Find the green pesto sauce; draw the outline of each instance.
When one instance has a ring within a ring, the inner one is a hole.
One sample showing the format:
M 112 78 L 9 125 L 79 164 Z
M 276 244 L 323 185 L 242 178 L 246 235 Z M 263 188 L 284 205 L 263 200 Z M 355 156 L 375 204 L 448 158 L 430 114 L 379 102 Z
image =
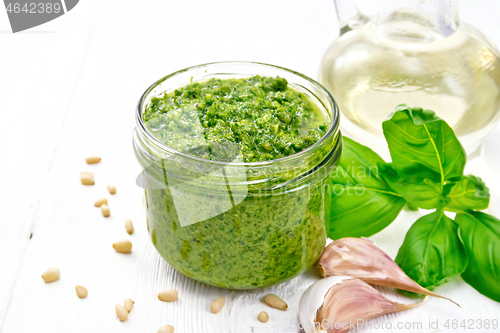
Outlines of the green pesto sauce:
M 324 209 L 329 200 L 320 190 L 326 180 L 290 193 L 255 197 L 250 191 L 243 201 L 223 213 L 200 222 L 185 226 L 180 225 L 175 199 L 170 189 L 145 189 L 148 227 L 154 245 L 163 258 L 177 270 L 197 280 L 216 286 L 237 289 L 249 289 L 269 286 L 293 277 L 311 267 L 323 251 L 326 240 L 325 223 L 328 219 L 329 209 Z M 202 158 L 223 161 L 241 158 L 246 162 L 271 160 L 297 153 L 317 142 L 325 133 L 327 126 L 325 117 L 316 106 L 303 94 L 291 88 L 285 79 L 255 76 L 247 79 L 214 79 L 204 82 L 195 82 L 168 94 L 152 98 L 144 114 L 144 119 L 149 130 L 156 138 L 175 150 Z M 197 203 L 205 200 L 218 201 L 220 193 L 195 187 L 184 195 L 193 201 L 191 214 L 203 216 L 203 205 Z M 177 170 L 168 170 L 169 174 L 176 174 Z M 169 168 L 169 160 L 162 167 Z
M 239 154 L 244 162 L 253 162 L 271 160 L 295 154 L 314 144 L 326 133 L 328 126 L 325 116 L 304 94 L 293 89 L 284 78 L 255 76 L 244 79 L 213 79 L 203 82 L 195 82 L 159 97 L 153 97 L 144 113 L 143 118 L 150 132 L 161 142 L 174 149 L 190 155 L 213 160 L 223 161 L 236 158 L 235 154 Z
M 146 189 L 146 200 L 148 228 L 154 245 L 162 257 L 177 270 L 194 279 L 215 286 L 233 289 L 249 289 L 267 287 L 291 278 L 303 272 L 312 266 L 322 253 L 326 242 L 325 221 L 330 218 L 324 214 L 330 211 L 324 208 L 329 199 L 324 197 L 321 192 L 312 190 L 312 195 L 306 191 L 259 200 L 248 198 L 230 210 L 201 222 L 186 226 L 180 226 L 173 198 L 169 190 Z

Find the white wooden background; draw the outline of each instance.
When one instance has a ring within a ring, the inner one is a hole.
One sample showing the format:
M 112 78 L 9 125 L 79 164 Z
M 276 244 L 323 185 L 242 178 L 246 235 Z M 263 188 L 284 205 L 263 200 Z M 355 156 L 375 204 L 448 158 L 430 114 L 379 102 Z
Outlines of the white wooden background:
M 299 296 L 315 278 L 310 272 L 276 287 L 250 292 L 231 292 L 197 283 L 175 272 L 157 254 L 147 235 L 140 190 L 134 182 L 140 170 L 135 160 L 131 145 L 135 105 L 141 93 L 155 80 L 178 69 L 206 62 L 226 60 L 249 60 L 276 64 L 293 69 L 315 78 L 320 60 L 329 43 L 337 36 L 337 25 L 332 0 L 170 1 L 82 0 L 71 12 L 54 21 L 22 33 L 11 34 L 5 11 L 0 8 L 0 192 L 0 332 L 156 332 L 161 325 L 173 324 L 178 332 L 202 333 L 215 332 L 297 332 L 292 323 L 296 321 Z M 443 300 L 431 299 L 423 306 L 406 312 L 378 318 L 377 322 L 422 322 L 424 329 L 364 329 L 363 332 L 433 332 L 428 323 L 438 321 L 443 332 L 452 332 L 441 327 L 447 319 L 500 319 L 500 305 L 480 295 L 458 279 L 436 290 L 462 304 L 461 309 Z M 468 170 L 484 178 L 493 193 L 489 213 L 500 216 L 500 175 L 497 168 L 500 163 L 500 130 L 498 126 L 484 141 L 484 155 L 468 165 Z M 500 46 L 499 1 L 467 0 L 462 2 L 462 17 L 482 29 Z M 394 258 L 408 228 L 422 213 L 406 212 L 388 228 L 372 238 Z M 261 302 L 262 296 L 270 292 L 280 295 L 291 306 L 287 312 L 270 309 Z M 136 302 L 127 322 L 116 320 L 114 305 L 127 297 Z M 130 238 L 134 246 L 132 255 L 117 254 L 110 245 L 121 238 Z M 39 275 L 51 265 L 61 269 L 61 280 L 46 285 Z M 105 220 L 92 202 L 100 196 L 108 196 L 112 216 Z M 158 291 L 172 288 L 179 290 L 179 302 L 163 303 L 155 298 Z M 97 185 L 89 187 L 80 186 L 78 175 L 81 170 L 94 171 Z M 220 295 L 227 295 L 227 304 L 219 314 L 209 313 L 209 304 Z M 83 158 L 92 153 L 103 157 L 102 163 L 87 167 Z M 127 218 L 134 220 L 136 232 L 130 237 L 124 232 L 123 221 Z M 76 297 L 74 287 L 77 283 L 88 288 L 89 296 L 82 300 Z M 262 309 L 270 313 L 270 321 L 264 324 L 257 321 L 256 316 Z M 107 183 L 116 184 L 118 193 L 110 197 L 105 190 Z M 408 301 L 400 295 L 388 292 L 395 300 Z M 494 332 L 477 329 L 472 332 Z

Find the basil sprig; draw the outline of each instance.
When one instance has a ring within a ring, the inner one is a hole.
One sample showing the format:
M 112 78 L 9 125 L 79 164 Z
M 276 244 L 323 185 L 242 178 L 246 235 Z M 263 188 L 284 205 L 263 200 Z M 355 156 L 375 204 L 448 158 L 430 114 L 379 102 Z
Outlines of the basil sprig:
M 448 196 L 450 200 L 445 209 L 451 211 L 461 211 L 470 209 L 479 210 L 485 210 L 489 205 L 490 193 L 484 182 L 478 177 L 471 175 L 466 175 L 458 182 L 454 184 Z
M 408 203 L 416 207 L 427 209 L 437 208 L 442 202 L 447 200 L 446 196 L 451 182 L 459 181 L 462 177 L 466 159 L 465 151 L 449 125 L 432 111 L 419 108 L 410 108 L 405 105 L 399 105 L 391 118 L 383 122 L 384 135 L 388 144 L 394 168 L 398 175 L 397 179 L 391 177 L 393 185 L 405 198 Z
M 464 272 L 467 266 L 467 257 L 464 246 L 458 234 L 458 226 L 453 220 L 446 216 L 442 210 L 438 210 L 435 212 L 424 216 L 417 220 L 409 230 L 395 260 L 398 265 L 404 270 L 407 275 L 420 285 L 426 288 L 432 288 L 439 285 Z
M 398 215 L 406 203 L 401 195 L 392 190 L 380 175 L 378 165 L 384 162 L 382 158 L 370 149 L 344 136 L 342 158 L 332 176 L 331 188 L 332 196 L 329 236 L 334 239 L 346 237 L 353 237 L 370 236 L 379 232 L 389 225 Z
M 457 213 L 456 220 L 460 227 L 459 232 L 469 258 L 469 262 L 465 271 L 461 276 L 467 283 L 486 296 L 500 303 L 500 262 L 499 258 L 500 254 L 500 220 L 490 215 L 480 212 L 472 211 Z
M 340 186 L 344 191 L 333 191 L 329 238 L 370 236 L 382 230 L 395 219 L 405 204 L 412 208 L 434 209 L 435 211 L 417 220 L 409 230 L 397 255 L 396 262 L 413 280 L 427 288 L 432 288 L 448 281 L 460 274 L 466 282 L 483 294 L 500 302 L 500 288 L 498 282 L 500 275 L 500 220 L 478 211 L 488 208 L 490 196 L 488 188 L 479 177 L 464 174 L 466 159 L 465 151 L 450 126 L 432 111 L 408 107 L 402 103 L 382 125 L 393 163 L 386 163 L 372 150 L 346 138 L 339 170 L 331 176 L 332 189 Z M 445 211 L 457 213 L 455 221 L 448 217 Z M 359 192 L 346 191 L 355 186 Z

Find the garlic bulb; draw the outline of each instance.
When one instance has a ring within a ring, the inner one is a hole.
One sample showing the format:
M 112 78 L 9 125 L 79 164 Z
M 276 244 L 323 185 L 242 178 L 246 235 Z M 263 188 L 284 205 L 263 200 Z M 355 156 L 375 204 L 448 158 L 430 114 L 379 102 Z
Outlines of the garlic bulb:
M 353 277 L 343 276 L 334 276 L 322 279 L 310 286 L 304 293 L 301 298 L 299 308 L 299 319 L 303 328 L 306 333 L 339 333 L 346 332 L 366 323 L 369 319 L 386 314 L 410 309 L 421 304 L 423 302 L 407 305 L 397 303 L 386 299 L 383 295 L 366 283 Z
M 384 252 L 374 244 L 371 240 L 363 238 L 350 238 L 349 237 L 339 239 L 329 244 L 325 249 L 318 262 L 318 270 L 321 276 L 325 277 L 338 275 L 343 276 L 347 275 L 355 277 L 370 284 L 392 287 L 412 292 L 446 299 L 458 305 L 458 304 L 447 298 L 439 295 L 424 288 L 419 285 L 406 275 L 398 265 Z

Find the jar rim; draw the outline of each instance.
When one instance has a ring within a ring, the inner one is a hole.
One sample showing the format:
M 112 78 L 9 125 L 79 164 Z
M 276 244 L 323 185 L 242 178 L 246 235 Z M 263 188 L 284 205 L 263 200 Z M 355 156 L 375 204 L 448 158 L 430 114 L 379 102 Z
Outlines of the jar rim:
M 202 64 L 185 68 L 172 73 L 159 79 L 146 89 L 140 98 L 136 110 L 136 122 L 143 135 L 159 148 L 168 152 L 199 163 L 209 163 L 213 165 L 227 165 L 228 162 L 205 159 L 187 154 L 176 150 L 159 141 L 147 128 L 142 116 L 144 101 L 153 89 L 162 83 L 173 77 L 188 71 L 219 65 L 229 65 L 233 64 L 248 65 L 256 65 L 281 70 L 297 76 L 307 81 L 314 86 L 325 95 L 332 110 L 330 126 L 326 132 L 317 142 L 303 150 L 294 154 L 276 159 L 254 162 L 243 162 L 231 161 L 232 166 L 242 166 L 255 167 L 264 166 L 291 161 L 299 159 L 316 150 L 325 142 L 339 131 L 339 122 L 340 114 L 338 106 L 332 95 L 323 85 L 303 74 L 283 67 L 264 63 L 247 61 L 221 61 Z

